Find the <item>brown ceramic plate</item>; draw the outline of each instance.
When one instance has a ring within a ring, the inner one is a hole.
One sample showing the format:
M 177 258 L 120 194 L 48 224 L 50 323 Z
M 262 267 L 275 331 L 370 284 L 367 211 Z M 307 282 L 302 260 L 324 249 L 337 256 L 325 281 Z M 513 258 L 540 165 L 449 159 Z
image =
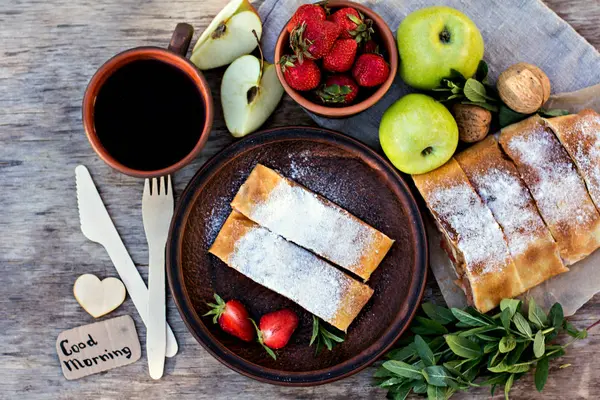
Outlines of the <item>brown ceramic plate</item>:
M 406 328 L 419 304 L 426 280 L 427 262 L 427 243 L 422 219 L 414 199 L 404 181 L 389 163 L 361 143 L 344 135 L 327 130 L 301 127 L 292 127 L 265 131 L 234 143 L 207 162 L 192 179 L 181 196 L 173 220 L 167 247 L 167 269 L 170 287 L 182 318 L 199 343 L 215 357 L 229 367 L 252 378 L 271 383 L 290 385 L 315 385 L 329 382 L 351 375 L 372 363 L 390 347 Z M 368 283 L 376 292 L 349 329 L 344 342 L 331 351 L 323 351 L 316 357 L 313 348 L 308 346 L 312 330 L 312 316 L 293 302 L 255 283 L 226 265 L 207 251 L 231 209 L 229 204 L 255 164 L 259 162 L 275 169 L 329 199 L 397 241 Z M 277 360 L 271 359 L 258 343 L 245 343 L 225 333 L 207 317 L 201 316 L 209 310 L 207 304 L 215 292 L 227 300 L 234 298 L 244 303 L 255 320 L 265 313 L 283 308 L 291 308 L 300 316 L 300 324 L 287 346 L 277 352 Z

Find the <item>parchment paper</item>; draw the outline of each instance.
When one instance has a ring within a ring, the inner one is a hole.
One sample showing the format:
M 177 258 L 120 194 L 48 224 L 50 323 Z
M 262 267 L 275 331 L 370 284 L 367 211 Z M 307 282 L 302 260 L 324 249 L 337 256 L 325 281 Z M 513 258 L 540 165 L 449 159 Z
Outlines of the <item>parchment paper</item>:
M 600 292 L 600 249 L 585 259 L 569 267 L 570 271 L 554 277 L 523 294 L 520 298 L 525 299 L 532 297 L 541 306 L 547 310 L 556 302 L 561 303 L 566 316 L 572 315 L 595 294 Z M 467 303 L 463 291 L 452 282 L 457 278 L 453 266 L 445 251 L 440 247 L 441 235 L 435 226 L 431 216 L 426 214 L 425 220 L 429 241 L 430 264 L 443 296 L 449 307 L 464 307 Z M 545 105 L 546 109 L 555 108 L 566 109 L 574 113 L 586 108 L 591 108 L 600 112 L 600 84 L 574 92 L 553 95 Z

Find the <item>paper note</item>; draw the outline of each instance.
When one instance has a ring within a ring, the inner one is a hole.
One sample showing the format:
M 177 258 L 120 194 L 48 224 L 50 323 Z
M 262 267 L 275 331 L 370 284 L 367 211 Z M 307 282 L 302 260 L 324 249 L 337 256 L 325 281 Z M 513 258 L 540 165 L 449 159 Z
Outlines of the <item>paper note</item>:
M 63 373 L 66 379 L 71 380 L 79 378 L 136 362 L 141 357 L 141 348 L 134 322 L 130 315 L 126 315 L 64 331 L 58 335 L 56 348 Z

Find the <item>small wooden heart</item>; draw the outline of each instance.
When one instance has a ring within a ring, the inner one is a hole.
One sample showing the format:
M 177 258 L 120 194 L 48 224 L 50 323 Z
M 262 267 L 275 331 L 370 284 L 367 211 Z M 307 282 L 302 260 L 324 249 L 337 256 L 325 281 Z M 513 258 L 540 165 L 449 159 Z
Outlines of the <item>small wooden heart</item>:
M 83 274 L 75 281 L 73 289 L 74 295 L 79 304 L 91 315 L 96 318 L 103 316 L 114 310 L 122 304 L 126 295 L 126 290 L 123 284 L 119 279 L 111 277 L 101 280 L 93 274 Z

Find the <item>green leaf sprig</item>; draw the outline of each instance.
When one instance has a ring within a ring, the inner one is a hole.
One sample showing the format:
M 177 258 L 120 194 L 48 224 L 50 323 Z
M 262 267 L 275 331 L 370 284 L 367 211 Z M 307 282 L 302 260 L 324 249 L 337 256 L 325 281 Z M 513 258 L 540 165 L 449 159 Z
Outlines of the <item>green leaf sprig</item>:
M 567 347 L 576 341 L 587 337 L 587 330 L 578 330 L 564 318 L 563 310 L 560 304 L 554 304 L 547 315 L 531 298 L 527 312 L 522 311 L 522 302 L 514 299 L 503 299 L 500 305 L 500 312 L 492 316 L 481 313 L 471 307 L 465 309 L 447 308 L 428 303 L 421 305 L 425 316 L 417 316 L 410 329 L 416 335 L 401 339 L 402 347 L 392 350 L 385 355 L 387 359 L 376 372 L 374 376 L 378 386 L 387 389 L 390 398 L 403 400 L 411 393 L 427 395 L 430 400 L 449 399 L 456 391 L 465 391 L 472 387 L 491 387 L 492 396 L 497 386 L 503 387 L 506 400 L 513 384 L 531 369 L 535 368 L 535 385 L 538 391 L 542 391 L 548 377 L 550 360 L 563 356 Z M 563 332 L 574 338 L 565 344 L 553 344 L 553 340 Z
M 498 106 L 501 102 L 495 88 L 489 84 L 488 77 L 489 68 L 486 62 L 481 59 L 474 77 L 466 79 L 461 73 L 456 70 L 452 69 L 450 77 L 442 79 L 440 86 L 434 89 L 437 99 L 442 102 L 451 102 L 451 101 L 480 106 L 492 112 L 498 112 Z
M 522 114 L 511 109 L 503 103 L 498 94 L 496 89 L 489 81 L 488 75 L 489 67 L 485 61 L 481 59 L 474 77 L 466 79 L 458 70 L 451 69 L 450 77 L 442 79 L 439 87 L 433 90 L 434 97 L 441 102 L 448 103 L 460 102 L 462 104 L 466 104 L 475 105 L 484 108 L 497 115 L 498 123 L 501 128 L 528 118 L 534 114 Z M 536 113 L 543 117 L 552 117 L 570 114 L 567 110 L 557 109 L 545 109 L 541 108 Z
M 324 326 L 322 322 L 317 317 L 313 315 L 313 330 L 309 346 L 315 345 L 315 355 L 317 355 L 324 346 L 330 351 L 331 351 L 336 343 L 340 343 L 344 341 L 343 334 L 337 333 L 333 333 Z

